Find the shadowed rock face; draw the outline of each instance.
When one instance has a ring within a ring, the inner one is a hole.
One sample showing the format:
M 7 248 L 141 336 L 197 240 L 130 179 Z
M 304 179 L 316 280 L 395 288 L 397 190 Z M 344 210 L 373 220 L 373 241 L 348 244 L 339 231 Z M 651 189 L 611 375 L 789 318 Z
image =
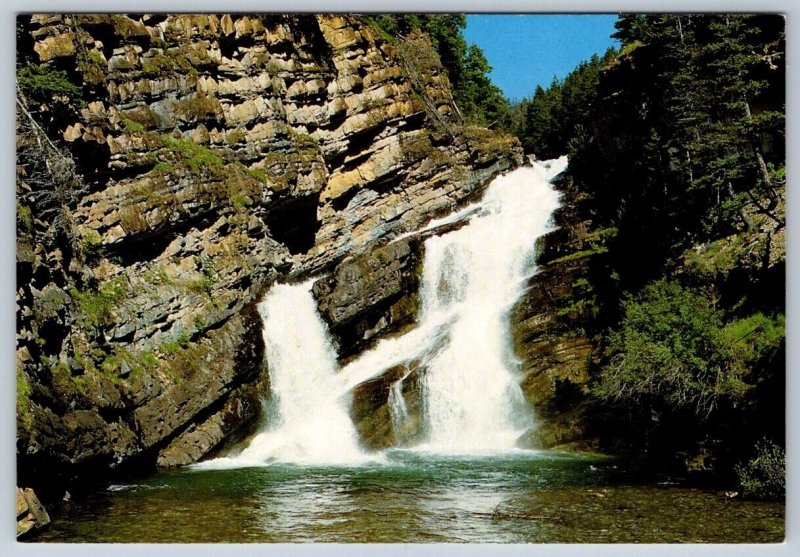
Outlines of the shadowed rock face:
M 313 290 L 320 312 L 338 343 L 340 359 L 345 359 L 363 350 L 375 340 L 415 322 L 419 304 L 418 294 L 422 245 L 418 240 L 409 238 L 398 241 L 345 261 L 338 265 L 333 273 L 318 280 L 314 285 Z
M 519 144 L 513 137 L 459 124 L 442 66 L 424 34 L 390 44 L 356 18 L 336 16 L 161 15 L 135 17 L 99 15 L 21 17 L 21 53 L 51 70 L 62 70 L 82 89 L 81 100 L 55 118 L 57 102 L 42 106 L 21 95 L 17 192 L 20 207 L 31 216 L 20 225 L 18 237 L 18 446 L 20 478 L 58 485 L 73 475 L 135 465 L 137 469 L 185 464 L 202 457 L 257 414 L 257 399 L 267 390 L 260 322 L 254 306 L 270 283 L 334 271 L 335 283 L 322 281 L 317 290 L 331 299 L 322 309 L 343 344 L 353 354 L 370 341 L 412 321 L 416 274 L 402 270 L 415 267 L 418 256 L 410 242 L 386 243 L 476 198 L 494 176 L 521 163 Z M 75 162 L 64 181 L 43 177 L 39 169 L 69 158 Z M 353 268 L 335 265 L 376 249 Z M 44 212 L 64 205 L 67 213 Z
M 520 445 L 537 448 L 547 448 L 576 443 L 586 446 L 588 425 L 584 419 L 591 367 L 600 341 L 597 314 L 600 301 L 591 286 L 591 275 L 605 252 L 606 235 L 594 225 L 589 215 L 588 206 L 590 199 L 575 188 L 569 176 L 555 183 L 561 194 L 561 206 L 553 216 L 558 229 L 541 239 L 537 274 L 531 278 L 526 293 L 513 309 L 510 316 L 515 352 L 520 360 L 521 384 L 524 394 L 536 411 L 538 425 L 519 440 Z

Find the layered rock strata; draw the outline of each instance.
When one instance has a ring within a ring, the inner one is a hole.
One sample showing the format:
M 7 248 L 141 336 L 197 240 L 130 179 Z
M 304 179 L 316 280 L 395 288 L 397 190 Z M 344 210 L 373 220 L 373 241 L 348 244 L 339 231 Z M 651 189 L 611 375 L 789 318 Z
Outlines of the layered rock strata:
M 18 487 L 16 489 L 16 538 L 23 538 L 27 535 L 31 534 L 36 530 L 47 526 L 50 522 L 49 516 L 45 509 L 39 501 L 33 490 L 29 488 L 22 489 Z
M 19 92 L 18 153 L 18 450 L 21 478 L 39 478 L 52 469 L 67 477 L 85 471 L 130 466 L 176 465 L 194 462 L 257 414 L 257 398 L 268 388 L 256 303 L 270 284 L 330 271 L 343 260 L 367 252 L 479 196 L 492 177 L 522 162 L 517 140 L 458 122 L 447 78 L 425 35 L 389 42 L 356 18 L 336 16 L 159 15 L 129 17 L 105 15 L 21 16 L 21 54 L 47 70 L 62 71 L 82 90 L 80 101 L 54 119 L 59 99 L 39 104 Z M 393 327 L 409 321 L 415 309 L 401 295 L 409 286 L 388 265 L 375 298 L 387 298 Z M 330 306 L 331 319 L 355 324 L 361 341 L 381 318 L 357 318 Z M 413 257 L 398 243 L 374 253 L 409 264 Z

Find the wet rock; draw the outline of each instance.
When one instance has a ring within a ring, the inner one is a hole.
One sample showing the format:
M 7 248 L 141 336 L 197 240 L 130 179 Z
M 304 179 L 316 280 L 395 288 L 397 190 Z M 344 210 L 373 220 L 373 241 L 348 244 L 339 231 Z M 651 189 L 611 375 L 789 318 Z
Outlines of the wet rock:
M 595 316 L 598 301 L 591 287 L 591 269 L 596 260 L 603 257 L 605 236 L 598 233 L 589 216 L 587 198 L 576 190 L 568 179 L 555 185 L 562 192 L 562 205 L 555 215 L 557 230 L 543 238 L 540 247 L 538 272 L 530 279 L 525 293 L 512 309 L 510 319 L 515 352 L 520 361 L 521 388 L 538 415 L 539 425 L 520 439 L 520 446 L 539 448 L 552 448 L 586 440 L 588 423 L 584 420 L 591 370 L 599 343 Z
M 319 280 L 314 284 L 313 291 L 320 313 L 329 324 L 331 332 L 338 338 L 341 357 L 345 357 L 363 347 L 374 337 L 383 336 L 415 321 L 418 305 L 419 266 L 421 259 L 421 247 L 416 240 L 404 239 L 347 260 L 338 265 L 332 274 Z
M 158 467 L 169 468 L 186 465 L 196 462 L 205 456 L 226 439 L 230 432 L 242 428 L 257 417 L 260 406 L 260 402 L 256 392 L 252 392 L 247 395 L 229 398 L 221 409 L 210 416 L 204 421 L 193 423 L 183 432 L 159 452 L 157 463 Z
M 372 380 L 362 383 L 353 390 L 353 400 L 351 415 L 362 444 L 374 451 L 394 446 L 412 445 L 421 440 L 424 434 L 424 429 L 419 381 L 421 370 L 417 361 L 412 361 L 391 368 Z M 407 414 L 404 420 L 394 423 L 388 402 L 390 389 L 398 380 L 403 380 L 400 394 L 404 400 Z

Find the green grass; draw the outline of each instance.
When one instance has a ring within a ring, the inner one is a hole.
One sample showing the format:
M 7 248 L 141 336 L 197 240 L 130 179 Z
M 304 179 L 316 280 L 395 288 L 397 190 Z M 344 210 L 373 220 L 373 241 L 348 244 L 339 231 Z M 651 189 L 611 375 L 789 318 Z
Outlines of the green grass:
M 114 307 L 127 295 L 127 282 L 125 276 L 119 276 L 103 284 L 96 290 L 90 290 L 80 291 L 73 287 L 70 291 L 70 295 L 77 303 L 82 315 L 77 319 L 81 325 L 94 328 L 108 320 Z
M 268 183 L 268 177 L 266 171 L 261 168 L 253 168 L 251 169 L 247 169 L 247 171 L 252 177 L 256 178 L 259 182 L 264 183 Z
M 551 264 L 564 263 L 574 261 L 595 255 L 607 252 L 608 248 L 604 246 L 597 246 L 593 245 L 588 249 L 572 253 L 550 261 Z
M 230 201 L 235 210 L 239 210 L 243 208 L 251 206 L 254 202 L 251 197 L 244 195 L 233 195 L 230 197 Z
M 211 150 L 188 139 L 178 139 L 168 136 L 164 136 L 164 145 L 181 158 L 183 163 L 193 172 L 208 171 L 213 174 L 222 174 L 224 171 L 224 166 L 223 159 Z
M 317 139 L 310 135 L 292 130 L 290 130 L 290 135 L 292 139 L 294 144 L 300 148 L 300 150 L 312 149 L 316 151 L 319 147 L 319 143 Z
M 145 130 L 144 126 L 128 118 L 123 118 L 123 125 L 128 133 L 143 133 Z
M 608 239 L 615 237 L 618 233 L 618 229 L 615 227 L 606 227 L 608 228 L 598 229 L 588 234 L 585 238 L 586 241 L 593 242 L 600 241 Z
M 197 294 L 210 294 L 214 286 L 214 280 L 209 275 L 205 274 L 202 277 L 188 281 L 185 284 L 186 289 Z
M 19 222 L 21 229 L 28 232 L 32 231 L 33 227 L 33 221 L 32 212 L 30 208 L 17 202 L 16 206 L 17 208 L 17 218 Z
M 165 286 L 172 285 L 176 282 L 169 276 L 164 268 L 159 264 L 157 264 L 143 274 L 143 278 L 148 284 L 156 286 Z
M 159 175 L 170 174 L 174 174 L 176 171 L 176 167 L 170 163 L 164 162 L 159 162 L 153 167 L 153 172 Z

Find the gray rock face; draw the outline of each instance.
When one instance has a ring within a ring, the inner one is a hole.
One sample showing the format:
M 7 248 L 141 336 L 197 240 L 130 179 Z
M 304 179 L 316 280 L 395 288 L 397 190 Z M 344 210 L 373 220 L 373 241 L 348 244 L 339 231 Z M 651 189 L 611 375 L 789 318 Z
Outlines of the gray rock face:
M 415 313 L 413 267 L 418 256 L 409 242 L 387 243 L 476 198 L 494 176 L 521 163 L 520 143 L 510 136 L 462 125 L 455 116 L 448 80 L 428 38 L 418 34 L 392 44 L 356 18 L 339 16 L 158 15 L 135 17 L 103 15 L 33 16 L 22 24 L 41 63 L 68 69 L 82 88 L 82 104 L 49 121 L 54 106 L 32 107 L 33 121 L 22 112 L 18 121 L 20 233 L 18 237 L 18 454 L 31 476 L 53 468 L 68 477 L 119 466 L 140 458 L 171 467 L 201 458 L 256 414 L 249 393 L 265 379 L 260 324 L 255 305 L 272 282 L 331 272 L 332 279 L 319 285 L 317 293 L 332 328 L 351 352 L 411 321 Z M 37 156 L 55 165 L 72 158 L 65 180 L 41 180 Z M 42 190 L 67 209 L 43 204 Z M 63 154 L 37 145 L 64 145 Z
M 419 301 L 418 292 L 421 256 L 421 246 L 418 240 L 403 239 L 354 258 L 347 259 L 338 265 L 333 273 L 316 281 L 313 287 L 313 294 L 317 300 L 320 313 L 329 325 L 331 333 L 337 338 L 340 357 L 345 358 L 364 349 L 374 339 L 395 332 L 416 320 Z

